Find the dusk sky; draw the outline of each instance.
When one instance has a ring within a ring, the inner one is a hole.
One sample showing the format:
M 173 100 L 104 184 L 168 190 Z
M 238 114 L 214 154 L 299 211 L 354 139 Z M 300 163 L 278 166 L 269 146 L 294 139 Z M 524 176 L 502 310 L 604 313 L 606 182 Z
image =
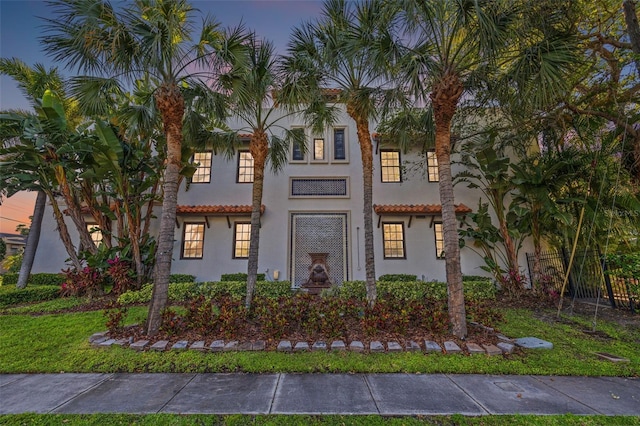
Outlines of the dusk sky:
M 280 51 L 284 51 L 292 28 L 303 22 L 319 16 L 323 2 L 312 0 L 240 0 L 234 1 L 200 0 L 190 2 L 193 6 L 201 11 L 203 16 L 210 14 L 225 26 L 231 27 L 243 22 L 246 27 L 254 31 L 260 36 L 271 40 Z M 50 8 L 45 1 L 0 0 L 0 58 L 19 58 L 31 66 L 37 63 L 41 63 L 48 67 L 57 66 L 67 75 L 72 71 L 64 69 L 64 64 L 54 64 L 43 52 L 39 40 L 41 34 L 43 21 L 38 18 L 50 16 Z M 19 223 L 29 224 L 29 217 L 32 213 L 35 194 L 25 193 L 3 200 L 0 206 L 0 232 L 13 233 Z M 15 109 L 30 109 L 29 104 L 19 91 L 11 78 L 0 76 L 0 110 Z M 116 4 L 124 2 L 112 1 Z

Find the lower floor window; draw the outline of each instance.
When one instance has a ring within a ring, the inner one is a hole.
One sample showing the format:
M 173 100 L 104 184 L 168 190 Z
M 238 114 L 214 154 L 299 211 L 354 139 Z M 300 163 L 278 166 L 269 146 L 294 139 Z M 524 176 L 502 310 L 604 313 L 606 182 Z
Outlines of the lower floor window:
M 249 256 L 250 237 L 251 231 L 251 223 L 237 222 L 235 223 L 234 242 L 234 258 L 248 258 Z
M 406 258 L 404 242 L 404 223 L 400 222 L 401 223 L 383 223 L 383 236 L 384 258 Z
M 435 242 L 436 256 L 439 259 L 445 259 L 444 245 L 444 241 L 443 228 L 442 223 L 434 223 Z
M 93 224 L 87 224 L 87 229 L 89 232 L 91 236 L 92 241 L 94 242 L 96 246 L 98 246 L 102 243 L 103 239 L 103 235 L 101 230 L 97 225 Z
M 182 252 L 182 258 L 193 259 L 200 259 L 203 257 L 204 237 L 204 223 L 185 223 L 184 228 Z

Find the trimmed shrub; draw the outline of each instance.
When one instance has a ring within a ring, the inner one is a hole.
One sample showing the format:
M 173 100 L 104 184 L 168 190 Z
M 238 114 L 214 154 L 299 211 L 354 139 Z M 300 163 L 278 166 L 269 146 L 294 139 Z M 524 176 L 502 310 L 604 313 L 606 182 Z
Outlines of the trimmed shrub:
M 208 282 L 196 283 L 192 282 L 180 283 L 173 283 L 169 285 L 168 296 L 171 301 L 184 301 L 202 296 L 208 299 L 215 299 L 223 297 L 230 297 L 234 299 L 240 299 L 245 297 L 246 293 L 246 282 Z M 258 281 L 256 284 L 256 296 L 274 298 L 292 295 L 289 281 Z M 152 284 L 146 284 L 141 290 L 124 292 L 118 299 L 118 302 L 122 304 L 143 303 L 150 301 L 152 293 Z
M 168 289 L 168 298 L 172 301 L 183 301 L 193 297 L 196 297 L 198 293 L 197 288 L 197 284 L 192 282 L 187 282 L 183 283 L 170 283 Z M 134 291 L 128 291 L 120 295 L 117 300 L 119 304 L 145 303 L 151 300 L 153 285 L 151 284 L 145 284 L 140 290 Z
M 43 286 L 28 287 L 23 289 L 11 288 L 3 289 L 0 293 L 0 307 L 5 307 L 18 304 L 33 302 L 37 302 L 55 299 L 59 297 L 60 291 L 59 286 L 49 286 L 41 285 Z
M 7 273 L 2 275 L 2 284 L 3 286 L 16 285 L 17 283 L 19 274 L 17 273 Z
M 171 274 L 169 278 L 169 283 L 180 283 L 195 282 L 196 280 L 195 276 L 194 275 L 186 274 Z
M 219 280 L 225 282 L 232 281 L 244 281 L 246 284 L 248 274 L 246 273 L 233 273 L 231 274 L 222 274 L 221 276 L 221 280 Z M 263 273 L 258 273 L 257 276 L 257 281 L 265 281 L 265 274 Z
M 378 298 L 383 299 L 389 297 L 406 300 L 422 300 L 428 298 L 443 299 L 447 299 L 447 288 L 446 283 L 433 281 L 426 282 L 420 281 L 405 282 L 401 281 L 379 281 L 377 284 L 377 290 Z M 496 293 L 496 289 L 493 283 L 489 280 L 481 281 L 466 281 L 463 283 L 465 292 L 465 298 L 469 300 L 474 300 L 494 298 Z M 364 299 L 366 295 L 365 281 L 345 281 L 340 288 L 340 296 L 344 298 L 349 298 Z
M 58 273 L 34 273 L 36 274 L 31 274 L 28 280 L 28 285 L 36 285 L 34 286 L 46 285 L 50 286 L 61 285 L 65 280 L 65 275 Z
M 246 295 L 246 281 L 222 281 L 218 282 L 204 282 L 199 284 L 199 293 L 207 298 L 213 299 L 224 296 L 228 296 L 232 298 L 244 298 Z M 276 298 L 284 296 L 288 296 L 292 294 L 290 281 L 257 281 L 254 295 L 261 297 Z
M 31 274 L 28 280 L 28 285 L 38 286 L 42 285 L 53 286 L 57 285 L 60 286 L 65 280 L 65 275 L 58 273 L 34 273 L 36 274 Z M 5 285 L 16 285 L 18 281 L 19 273 L 8 273 L 3 275 L 2 284 Z
M 378 278 L 378 282 L 383 281 L 407 282 L 409 282 L 417 281 L 417 275 L 405 274 L 384 274 L 386 275 L 382 275 Z
M 462 276 L 462 280 L 463 282 L 474 281 L 488 281 L 492 282 L 494 280 L 490 277 L 474 275 L 464 275 Z

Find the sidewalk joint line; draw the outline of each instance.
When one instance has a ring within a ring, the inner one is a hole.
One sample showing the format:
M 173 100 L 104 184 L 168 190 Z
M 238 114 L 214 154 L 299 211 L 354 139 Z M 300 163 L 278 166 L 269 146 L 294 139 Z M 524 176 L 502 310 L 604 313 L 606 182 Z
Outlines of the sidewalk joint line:
M 47 412 L 47 414 L 54 413 L 54 411 L 63 406 L 67 404 L 73 400 L 95 388 L 96 388 L 104 383 L 108 380 L 112 378 L 116 373 L 100 373 L 107 375 L 103 380 L 99 381 L 93 385 L 84 390 L 80 392 L 75 394 L 68 399 Z M 91 372 L 87 374 L 92 374 Z M 70 373 L 73 374 L 75 373 Z
M 381 412 L 377 402 L 373 394 L 370 384 L 368 380 L 368 374 L 363 374 L 363 378 L 368 390 L 372 400 L 374 404 L 379 415 L 381 414 Z
M 193 376 L 168 400 L 164 403 L 156 413 L 157 414 L 161 413 L 164 408 L 180 393 L 183 391 L 186 386 L 194 380 L 196 376 L 197 376 L 202 373 L 193 373 Z M 183 373 L 177 373 L 180 374 L 185 374 Z M 170 374 L 172 373 L 167 373 Z
M 530 377 L 540 383 L 553 390 L 558 392 L 563 395 L 572 400 L 583 406 L 596 412 L 598 414 L 603 415 L 605 414 L 601 412 L 593 407 L 592 407 L 588 405 L 568 394 L 556 388 L 532 375 L 527 376 Z
M 484 410 L 486 414 L 492 415 L 496 415 L 498 413 L 493 413 L 479 401 L 475 399 L 472 395 L 467 392 L 463 387 L 459 385 L 451 378 L 452 374 L 446 374 L 445 372 L 444 376 L 451 381 L 451 383 L 459 389 L 466 395 L 475 403 L 482 409 Z
M 272 414 L 274 412 L 272 412 L 275 401 L 276 394 L 277 394 L 281 379 L 283 373 L 278 373 L 277 376 L 277 380 L 274 389 L 269 407 L 268 414 Z

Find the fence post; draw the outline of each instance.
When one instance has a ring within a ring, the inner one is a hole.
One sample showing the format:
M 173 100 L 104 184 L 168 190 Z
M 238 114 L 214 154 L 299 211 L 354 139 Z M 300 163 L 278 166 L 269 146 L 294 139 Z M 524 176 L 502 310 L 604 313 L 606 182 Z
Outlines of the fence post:
M 605 258 L 602 254 L 598 246 L 597 252 L 601 262 L 602 271 L 604 278 L 607 292 L 612 308 L 616 308 L 616 303 L 614 295 L 612 288 L 610 277 L 608 273 L 608 266 Z
M 573 280 L 573 276 L 572 271 L 568 270 L 569 263 L 568 254 L 563 246 L 561 249 L 561 257 L 563 265 L 565 271 L 568 275 L 569 291 L 570 296 L 573 297 L 576 295 L 576 288 L 575 284 Z

